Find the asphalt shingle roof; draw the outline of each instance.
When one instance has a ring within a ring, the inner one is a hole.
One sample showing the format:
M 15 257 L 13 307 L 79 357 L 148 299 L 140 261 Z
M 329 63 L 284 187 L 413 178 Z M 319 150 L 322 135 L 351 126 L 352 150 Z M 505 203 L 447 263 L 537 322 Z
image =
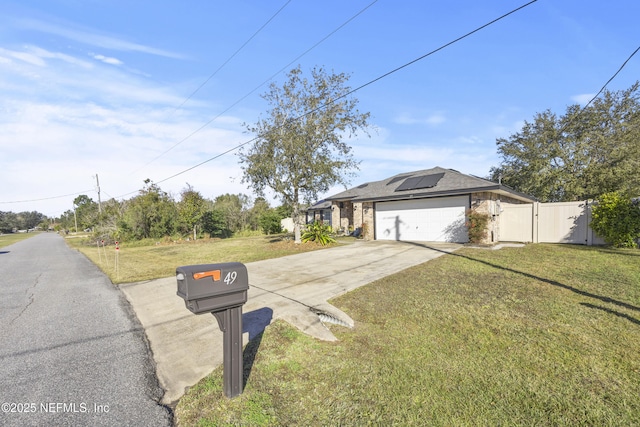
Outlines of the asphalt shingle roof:
M 380 200 L 399 200 L 420 197 L 431 197 L 462 194 L 474 192 L 491 191 L 510 194 L 518 198 L 534 201 L 533 197 L 516 192 L 510 188 L 488 180 L 469 175 L 463 174 L 455 170 L 436 167 L 435 168 L 399 174 L 383 180 L 365 183 L 329 197 L 325 200 L 348 200 L 354 202 Z M 435 185 L 431 187 L 423 187 L 432 183 L 436 181 Z M 420 188 L 415 188 L 415 185 L 424 185 Z M 436 175 L 443 174 L 439 180 Z M 425 179 L 417 179 L 422 176 Z

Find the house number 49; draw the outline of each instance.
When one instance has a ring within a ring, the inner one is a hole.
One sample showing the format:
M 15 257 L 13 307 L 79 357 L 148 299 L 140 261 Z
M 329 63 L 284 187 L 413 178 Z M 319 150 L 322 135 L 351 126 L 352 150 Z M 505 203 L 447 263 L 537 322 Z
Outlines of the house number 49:
M 235 271 L 231 271 L 227 273 L 224 279 L 224 282 L 228 285 L 230 285 L 236 280 L 237 276 L 237 272 Z

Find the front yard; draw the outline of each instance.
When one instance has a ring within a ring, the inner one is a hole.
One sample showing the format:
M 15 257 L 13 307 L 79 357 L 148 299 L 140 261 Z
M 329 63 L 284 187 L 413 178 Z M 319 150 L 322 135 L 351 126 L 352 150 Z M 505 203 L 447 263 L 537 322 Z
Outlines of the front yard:
M 84 254 L 106 274 L 113 283 L 127 283 L 173 276 L 177 267 L 183 265 L 219 263 L 235 261 L 245 263 L 321 249 L 323 248 L 315 243 L 297 244 L 283 234 L 273 236 L 260 236 L 223 239 L 203 239 L 195 241 L 155 241 L 151 240 L 120 243 L 117 251 L 113 242 L 103 244 L 99 241 L 91 240 L 86 236 L 79 238 L 68 238 L 67 243 Z M 352 243 L 347 238 L 343 243 Z
M 330 326 L 340 341 L 334 343 L 318 342 L 279 320 L 249 344 L 244 351 L 246 386 L 243 395 L 229 401 L 222 393 L 222 366 L 184 395 L 176 409 L 176 418 L 181 425 L 507 425 L 640 425 L 640 251 L 591 247 L 541 244 L 495 251 L 466 248 L 358 289 L 331 302 L 357 321 L 354 329 Z

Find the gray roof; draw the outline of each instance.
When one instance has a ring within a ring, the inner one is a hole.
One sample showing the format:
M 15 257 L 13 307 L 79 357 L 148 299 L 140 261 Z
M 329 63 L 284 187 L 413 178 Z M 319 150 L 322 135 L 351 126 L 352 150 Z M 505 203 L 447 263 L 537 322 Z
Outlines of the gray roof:
M 455 170 L 436 167 L 435 168 L 399 174 L 383 180 L 365 183 L 326 198 L 331 201 L 348 200 L 353 202 L 391 200 L 459 195 L 477 192 L 493 192 L 509 196 L 527 202 L 534 202 L 535 198 L 515 191 L 506 186 L 478 177 L 463 174 Z
M 331 209 L 331 202 L 327 200 L 321 200 L 306 209 L 308 211 L 314 211 L 327 209 Z

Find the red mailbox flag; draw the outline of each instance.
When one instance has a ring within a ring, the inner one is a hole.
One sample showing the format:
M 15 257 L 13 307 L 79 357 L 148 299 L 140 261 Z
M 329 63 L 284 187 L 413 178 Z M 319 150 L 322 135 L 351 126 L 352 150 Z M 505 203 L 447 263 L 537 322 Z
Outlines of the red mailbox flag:
M 209 271 L 194 273 L 193 276 L 194 280 L 199 280 L 207 277 L 211 277 L 213 281 L 219 281 L 221 277 L 221 271 L 219 270 L 213 270 Z

